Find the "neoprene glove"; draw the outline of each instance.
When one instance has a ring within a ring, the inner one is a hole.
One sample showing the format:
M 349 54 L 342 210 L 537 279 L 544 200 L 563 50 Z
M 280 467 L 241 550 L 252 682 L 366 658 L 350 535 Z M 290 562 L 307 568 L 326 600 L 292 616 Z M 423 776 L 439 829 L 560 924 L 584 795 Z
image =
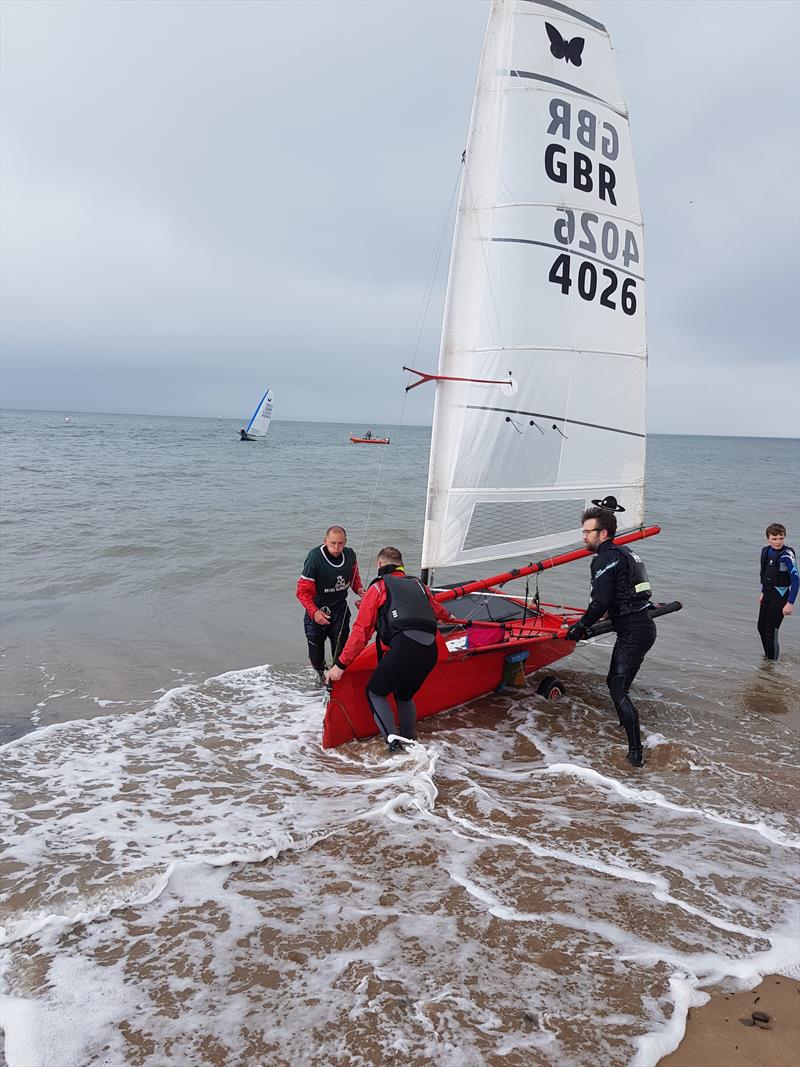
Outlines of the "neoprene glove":
M 582 623 L 578 622 L 569 627 L 566 633 L 566 639 L 572 641 L 576 642 L 580 640 L 585 636 L 586 630 Z

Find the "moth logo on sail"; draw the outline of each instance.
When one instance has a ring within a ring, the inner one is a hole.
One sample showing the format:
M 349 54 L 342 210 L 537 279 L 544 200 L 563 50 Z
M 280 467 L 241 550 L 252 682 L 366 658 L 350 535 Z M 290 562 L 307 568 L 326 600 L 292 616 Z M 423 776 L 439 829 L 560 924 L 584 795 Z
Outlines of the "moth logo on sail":
M 564 59 L 568 66 L 571 62 L 574 66 L 582 66 L 582 53 L 585 43 L 585 38 L 576 37 L 568 40 L 563 37 L 557 28 L 548 22 L 544 23 L 550 43 L 551 54 L 558 59 Z

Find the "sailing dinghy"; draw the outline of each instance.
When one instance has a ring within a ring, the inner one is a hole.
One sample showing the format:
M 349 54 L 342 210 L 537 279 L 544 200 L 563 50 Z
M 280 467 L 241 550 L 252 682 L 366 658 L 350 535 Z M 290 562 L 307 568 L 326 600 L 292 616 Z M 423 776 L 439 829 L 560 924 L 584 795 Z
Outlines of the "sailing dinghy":
M 627 110 L 617 81 L 608 33 L 601 23 L 565 5 L 544 0 L 492 0 L 462 171 L 437 374 L 421 372 L 409 389 L 433 380 L 436 389 L 422 553 L 423 580 L 432 584 L 434 569 L 544 553 L 549 558 L 437 593 L 456 617 L 474 624 L 438 632 L 439 662 L 415 698 L 418 719 L 443 711 L 498 689 L 504 678 L 530 674 L 570 654 L 576 646 L 565 639 L 566 629 L 584 610 L 500 592 L 506 582 L 588 556 L 586 548 L 550 555 L 581 540 L 581 512 L 595 500 L 613 496 L 624 511 L 616 543 L 623 544 L 659 533 L 658 526 L 644 527 L 646 364 L 643 235 Z M 323 745 L 329 747 L 378 733 L 364 693 L 377 661 L 375 644 L 365 649 L 332 688 L 324 722 Z M 539 691 L 551 696 L 557 689 L 546 679 Z M 654 609 L 658 615 L 681 606 L 676 603 Z
M 267 388 L 257 405 L 246 428 L 240 429 L 240 441 L 255 441 L 264 439 L 268 431 L 273 412 L 274 401 L 272 389 Z

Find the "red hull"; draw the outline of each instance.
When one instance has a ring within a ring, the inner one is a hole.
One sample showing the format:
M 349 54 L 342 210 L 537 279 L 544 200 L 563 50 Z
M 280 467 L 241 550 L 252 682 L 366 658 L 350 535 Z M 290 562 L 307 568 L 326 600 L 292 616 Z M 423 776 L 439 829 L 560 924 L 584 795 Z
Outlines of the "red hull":
M 351 443 L 357 443 L 374 444 L 387 445 L 391 442 L 389 438 L 364 438 L 351 435 L 350 438 Z
M 501 685 L 506 657 L 521 650 L 529 653 L 523 668 L 525 674 L 530 674 L 570 654 L 576 646 L 564 638 L 565 628 L 582 617 L 582 609 L 565 606 L 561 613 L 544 612 L 523 622 L 521 617 L 503 619 L 507 639 L 503 643 L 470 649 L 449 650 L 441 634 L 436 635 L 440 660 L 415 697 L 418 719 L 452 709 L 496 690 Z M 323 726 L 323 748 L 329 748 L 378 734 L 366 697 L 366 685 L 378 660 L 373 643 L 361 653 L 332 688 Z M 583 548 L 484 579 L 438 591 L 435 595 L 440 602 L 452 601 L 501 586 L 511 580 L 558 566 L 590 555 L 589 549 Z M 619 546 L 658 534 L 660 527 L 652 526 L 627 533 L 614 539 Z M 509 595 L 500 598 L 524 607 L 525 601 Z M 477 626 L 481 620 L 473 611 L 471 616 Z M 488 621 L 487 626 L 497 625 L 496 621 Z M 489 620 L 497 618 L 490 613 Z
M 565 625 L 564 615 L 543 614 L 535 623 L 531 620 L 524 624 L 515 620 L 507 624 L 509 639 L 500 644 L 450 652 L 441 634 L 437 635 L 439 659 L 435 668 L 415 697 L 418 719 L 449 710 L 495 690 L 500 686 L 506 657 L 515 652 L 528 651 L 528 658 L 523 665 L 525 673 L 530 674 L 572 653 L 575 643 L 552 636 Z M 368 680 L 378 663 L 374 643 L 367 647 L 333 686 L 323 725 L 323 748 L 332 748 L 356 739 L 370 737 L 378 733 L 365 693 Z

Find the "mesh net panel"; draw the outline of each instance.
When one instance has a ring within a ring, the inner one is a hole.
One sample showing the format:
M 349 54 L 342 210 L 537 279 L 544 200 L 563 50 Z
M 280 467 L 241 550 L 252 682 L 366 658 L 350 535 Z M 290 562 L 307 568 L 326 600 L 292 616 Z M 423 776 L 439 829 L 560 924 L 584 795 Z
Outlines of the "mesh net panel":
M 575 530 L 579 524 L 579 517 L 585 503 L 584 498 L 541 501 L 479 502 L 475 505 L 463 547 L 464 551 L 499 545 L 528 537 L 557 534 L 563 532 Z

